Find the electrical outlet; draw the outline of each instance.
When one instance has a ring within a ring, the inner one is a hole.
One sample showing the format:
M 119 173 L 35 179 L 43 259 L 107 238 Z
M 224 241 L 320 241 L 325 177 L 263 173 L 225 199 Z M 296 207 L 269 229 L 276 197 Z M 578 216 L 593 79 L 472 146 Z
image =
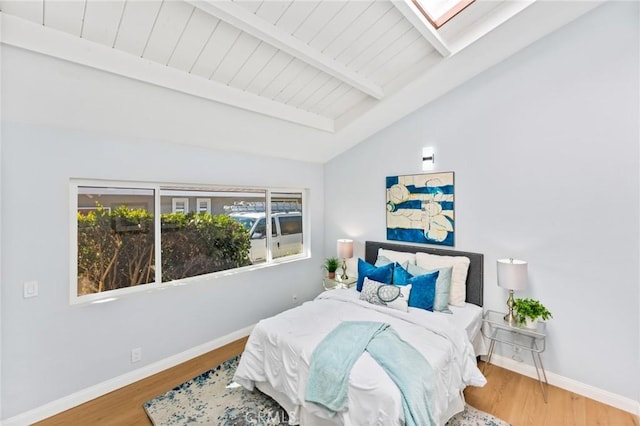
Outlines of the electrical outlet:
M 297 304 L 298 300 L 298 296 L 295 294 L 293 294 L 292 297 L 292 303 Z
M 142 357 L 142 352 L 141 348 L 135 348 L 131 350 L 131 362 L 134 363 L 141 361 Z
M 29 282 L 24 282 L 23 289 L 23 296 L 24 298 L 28 298 L 37 297 L 38 295 L 38 281 L 27 281 Z

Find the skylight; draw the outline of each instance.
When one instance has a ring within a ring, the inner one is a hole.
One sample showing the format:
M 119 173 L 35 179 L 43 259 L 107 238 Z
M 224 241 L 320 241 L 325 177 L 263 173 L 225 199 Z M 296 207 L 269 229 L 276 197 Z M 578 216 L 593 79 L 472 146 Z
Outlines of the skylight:
M 412 0 L 413 2 L 435 29 L 439 28 L 476 0 Z

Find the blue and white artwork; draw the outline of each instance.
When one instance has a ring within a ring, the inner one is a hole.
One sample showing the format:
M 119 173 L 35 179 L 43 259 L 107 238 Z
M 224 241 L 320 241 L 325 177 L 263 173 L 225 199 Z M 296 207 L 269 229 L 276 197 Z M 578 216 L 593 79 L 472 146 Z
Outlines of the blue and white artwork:
M 386 177 L 386 207 L 387 239 L 408 242 L 454 246 L 454 172 L 437 173 Z

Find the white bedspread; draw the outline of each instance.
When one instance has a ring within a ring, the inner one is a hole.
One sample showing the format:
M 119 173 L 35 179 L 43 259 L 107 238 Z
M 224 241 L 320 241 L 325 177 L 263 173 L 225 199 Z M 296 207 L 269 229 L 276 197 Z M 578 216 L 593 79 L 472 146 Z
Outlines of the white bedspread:
M 348 290 L 335 290 L 322 293 L 313 301 L 259 322 L 254 329 L 249 339 L 234 378 L 236 382 L 252 391 L 256 383 L 267 382 L 270 388 L 287 397 L 294 406 L 290 415 L 294 423 L 302 410 L 322 419 L 329 419 L 333 423 L 349 425 L 388 425 L 401 424 L 403 417 L 400 394 L 396 386 L 377 363 L 365 352 L 353 367 L 349 380 L 348 399 L 348 409 L 335 415 L 323 408 L 304 400 L 311 356 L 316 345 L 334 328 L 342 321 L 377 321 L 389 323 L 403 339 L 410 343 L 423 354 L 437 373 L 436 393 L 438 398 L 433 404 L 435 417 L 443 423 L 453 414 L 448 404 L 461 399 L 461 392 L 467 385 L 482 386 L 487 382 L 477 367 L 474 352 L 465 330 L 453 322 L 449 316 L 413 308 L 407 313 L 361 301 L 357 292 Z

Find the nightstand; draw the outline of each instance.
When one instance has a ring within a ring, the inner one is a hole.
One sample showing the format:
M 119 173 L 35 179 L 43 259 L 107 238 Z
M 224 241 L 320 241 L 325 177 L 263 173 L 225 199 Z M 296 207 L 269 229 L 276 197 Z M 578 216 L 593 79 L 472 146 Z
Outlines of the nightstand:
M 354 286 L 357 281 L 357 277 L 351 276 L 344 281 L 337 273 L 334 279 L 327 277 L 328 276 L 323 277 L 323 286 L 325 290 L 330 290 L 340 288 L 346 289 Z
M 548 387 L 548 382 L 540 354 L 545 350 L 546 330 L 546 322 L 539 321 L 535 329 L 531 329 L 516 325 L 511 325 L 503 318 L 506 314 L 495 311 L 489 310 L 483 314 L 483 323 L 482 332 L 484 336 L 490 340 L 489 350 L 486 362 L 483 369 L 483 373 L 490 361 L 494 351 L 496 342 L 505 344 L 528 351 L 531 353 L 545 403 L 547 402 L 547 397 L 545 383 Z

